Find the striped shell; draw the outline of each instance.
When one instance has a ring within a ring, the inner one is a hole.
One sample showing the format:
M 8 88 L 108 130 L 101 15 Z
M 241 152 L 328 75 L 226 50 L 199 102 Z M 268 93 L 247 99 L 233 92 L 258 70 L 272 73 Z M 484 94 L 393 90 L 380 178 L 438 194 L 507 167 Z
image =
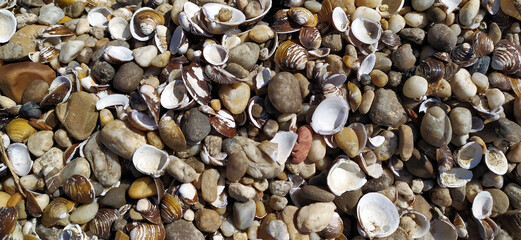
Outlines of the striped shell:
M 36 133 L 36 129 L 34 129 L 30 124 L 29 126 L 28 120 L 21 118 L 18 118 L 14 119 L 7 125 L 6 130 L 7 134 L 11 139 L 14 142 L 21 142 L 25 140 L 31 135 L 35 133 Z
M 201 105 L 207 105 L 211 99 L 211 87 L 208 83 L 207 78 L 204 73 L 204 70 L 198 63 L 194 62 L 187 66 L 183 67 L 182 73 L 182 77 L 187 90 L 194 100 Z
M 494 43 L 490 37 L 485 33 L 480 31 L 478 31 L 473 35 L 472 42 L 472 47 L 476 56 L 479 57 L 483 57 L 491 53 L 494 49 Z
M 491 62 L 491 67 L 496 70 L 501 71 L 507 74 L 515 74 L 521 71 L 521 47 L 518 46 L 507 40 L 503 39 L 497 43 L 492 55 Z
M 433 58 L 429 58 L 424 60 L 416 67 L 416 75 L 422 76 L 430 82 L 436 82 L 440 80 L 444 77 L 445 73 L 445 66 L 442 62 L 437 60 Z
M 121 217 L 120 216 L 117 211 L 118 210 L 112 209 L 100 209 L 97 213 L 95 217 L 88 224 L 88 228 L 92 234 L 102 239 L 108 239 L 110 236 L 112 223 Z
M 313 27 L 317 25 L 318 20 L 317 16 L 307 9 L 302 7 L 293 7 L 295 8 L 291 8 L 288 12 L 289 17 L 298 24 L 302 26 L 311 27 Z
M 13 207 L 3 207 L 1 208 L 0 209 L 0 222 L 3 224 L 0 224 L 0 236 L 5 237 L 10 235 L 14 230 L 16 226 L 18 216 L 17 212 L 18 214 L 17 208 Z
M 390 30 L 386 30 L 384 31 L 383 31 L 380 40 L 381 38 L 382 43 L 384 43 L 387 47 L 392 48 L 396 47 L 401 45 L 401 41 L 399 36 L 395 33 Z
M 477 60 L 476 55 L 475 57 L 474 51 L 470 44 L 466 43 L 457 46 L 452 50 L 450 55 L 453 62 L 454 62 L 462 67 L 466 67 L 471 65 L 475 63 Z
M 142 217 L 154 224 L 161 224 L 162 221 L 159 209 L 158 209 L 157 205 L 152 204 L 147 198 L 143 198 L 138 201 L 136 205 L 136 210 L 141 213 Z
M 491 86 L 499 89 L 503 91 L 508 91 L 512 90 L 511 81 L 509 80 L 511 78 L 499 72 L 492 72 L 487 75 L 489 82 Z
M 66 180 L 63 186 L 63 189 L 66 195 L 76 202 L 86 204 L 92 203 L 94 201 L 95 195 L 94 187 L 88 178 L 78 174 L 73 175 L 73 176 Z
M 308 54 L 305 48 L 298 44 L 289 40 L 281 44 L 277 50 L 275 54 L 275 62 L 279 67 L 283 69 L 294 70 L 304 70 L 305 66 L 308 61 Z
M 322 40 L 321 34 L 320 34 L 319 30 L 315 27 L 302 27 L 299 33 L 299 39 L 302 46 L 307 49 L 317 49 L 321 46 Z
M 143 240 L 154 239 L 161 240 L 165 239 L 166 232 L 164 227 L 162 224 L 158 225 L 146 223 L 142 224 L 140 224 L 133 228 L 130 232 L 129 236 L 131 240 Z
M 169 194 L 165 194 L 161 202 L 160 206 L 160 210 L 161 216 L 164 222 L 166 223 L 170 223 L 179 219 L 181 219 L 183 212 L 181 203 L 178 198 L 173 195 Z

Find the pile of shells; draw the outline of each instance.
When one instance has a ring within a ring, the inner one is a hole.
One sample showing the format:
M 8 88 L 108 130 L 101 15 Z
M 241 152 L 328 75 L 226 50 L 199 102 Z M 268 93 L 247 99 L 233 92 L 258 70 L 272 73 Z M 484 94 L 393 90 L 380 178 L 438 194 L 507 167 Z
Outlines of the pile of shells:
M 521 239 L 521 4 L 519 0 L 149 0 L 0 0 L 0 235 L 0 239 L 118 239 L 157 239 L 162 240 L 219 239 Z

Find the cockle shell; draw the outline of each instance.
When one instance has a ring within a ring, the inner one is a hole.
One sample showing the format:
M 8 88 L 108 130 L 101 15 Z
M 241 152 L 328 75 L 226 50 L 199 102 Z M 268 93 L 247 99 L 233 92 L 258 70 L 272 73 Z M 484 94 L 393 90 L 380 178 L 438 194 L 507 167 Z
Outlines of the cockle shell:
M 40 103 L 40 106 L 50 106 L 58 104 L 67 101 L 72 91 L 72 82 L 68 77 L 64 76 L 58 76 L 57 78 L 53 80 L 49 87 L 49 93 L 44 97 Z
M 154 224 L 161 224 L 162 222 L 160 212 L 157 205 L 153 204 L 146 198 L 141 198 L 136 204 L 136 211 L 138 211 L 142 216 L 144 218 L 150 222 Z
M 216 65 L 217 66 L 222 65 L 227 62 L 229 55 L 229 53 L 227 49 L 221 45 L 215 44 L 208 44 L 210 45 L 206 45 L 203 49 L 203 56 L 208 63 L 212 65 Z
M 367 181 L 366 177 L 364 173 L 356 162 L 349 160 L 347 156 L 341 154 L 332 166 L 327 176 L 327 183 L 329 188 L 331 192 L 338 196 L 342 195 L 345 191 L 352 191 L 360 189 Z
M 215 66 L 209 64 L 204 68 L 204 72 L 208 78 L 209 78 L 213 81 L 222 84 L 231 84 L 248 81 L 248 78 L 239 78 L 235 76 L 221 67 Z
M 398 228 L 400 220 L 397 209 L 391 201 L 383 194 L 371 192 L 364 195 L 359 201 L 357 205 L 357 217 L 360 225 L 365 234 L 371 238 L 376 237 L 386 237 L 395 232 Z
M 179 13 L 178 18 L 179 25 L 186 31 L 196 35 L 200 35 L 208 37 L 213 36 L 209 33 L 208 33 L 204 30 L 198 25 L 198 20 L 200 17 L 200 7 L 194 3 L 190 2 L 191 1 L 186 1 L 183 6 L 183 11 Z
M 104 59 L 108 62 L 114 64 L 119 64 L 131 61 L 134 59 L 133 52 L 129 48 L 122 46 L 109 46 L 105 48 Z
M 402 44 L 401 41 L 400 37 L 395 33 L 390 30 L 386 30 L 382 32 L 381 41 L 383 43 L 388 47 L 391 48 L 395 48 L 401 45 Z
M 188 49 L 189 44 L 184 31 L 182 27 L 178 26 L 174 31 L 170 40 L 169 49 L 173 54 L 181 54 L 179 55 L 185 54 Z
M 346 100 L 341 97 L 329 97 L 324 100 L 318 105 L 313 114 L 310 124 L 315 132 L 322 135 L 331 135 L 341 131 L 347 120 L 349 113 L 349 107 Z
M 465 169 L 471 169 L 477 166 L 480 162 L 482 158 L 483 152 L 482 148 L 477 142 L 473 141 L 467 143 L 461 147 L 457 154 L 456 159 L 459 166 Z
M 112 39 L 117 40 L 129 40 L 132 36 L 130 32 L 130 26 L 128 22 L 124 19 L 121 17 L 114 17 L 109 21 L 108 25 L 108 29 L 111 35 Z
M 305 48 L 298 44 L 292 41 L 288 40 L 281 44 L 276 51 L 274 61 L 281 69 L 298 70 L 303 70 L 308 62 L 308 54 Z
M 209 84 L 201 66 L 198 63 L 194 62 L 189 65 L 184 67 L 183 66 L 182 75 L 183 81 L 189 93 L 195 101 L 201 105 L 207 105 L 211 98 L 211 87 Z
M 4 9 L 0 9 L 0 43 L 5 43 L 9 41 L 16 31 L 17 24 L 17 20 L 12 12 Z
M 472 65 L 478 60 L 475 55 L 473 49 L 471 45 L 467 43 L 463 43 L 463 44 L 456 46 L 451 52 L 451 58 L 453 62 L 457 64 L 461 67 L 466 67 Z
M 170 159 L 165 151 L 159 149 L 153 146 L 145 144 L 137 148 L 132 157 L 132 161 L 136 169 L 143 174 L 150 175 L 157 178 L 163 175 L 170 161 Z
M 351 25 L 350 31 L 355 38 L 359 41 L 366 44 L 373 44 L 377 42 L 380 38 L 382 33 L 382 29 L 379 23 L 367 18 L 361 17 L 354 20 Z
M 492 214 L 493 204 L 493 199 L 491 194 L 487 191 L 480 191 L 475 197 L 473 201 L 472 208 L 472 212 L 473 216 L 477 219 L 484 219 L 488 217 Z
M 201 8 L 201 14 L 200 18 L 201 22 L 201 27 L 207 31 L 212 34 L 222 34 L 231 29 L 241 24 L 246 20 L 246 16 L 239 10 L 235 8 L 231 7 L 227 5 L 216 3 L 206 3 Z M 227 11 L 227 19 L 222 19 L 221 11 Z
M 133 228 L 130 232 L 129 236 L 131 240 L 138 240 L 157 239 L 165 239 L 165 234 L 166 234 L 164 226 L 161 224 L 157 225 L 155 224 L 143 223 L 145 224 L 140 224 Z
M 25 144 L 19 143 L 12 143 L 7 149 L 7 153 L 9 157 L 13 167 L 14 172 L 19 176 L 23 176 L 27 175 L 31 171 L 33 163 L 30 156 L 29 151 L 26 146 Z
M 8 9 L 12 8 L 16 6 L 16 1 L 14 0 L 0 0 L 0 9 Z
M 79 174 L 75 174 L 65 181 L 63 187 L 64 193 L 68 196 L 74 201 L 79 203 L 88 204 L 93 202 L 95 197 L 95 193 L 94 186 L 89 179 Z
M 483 57 L 493 52 L 494 48 L 494 43 L 490 37 L 485 33 L 481 31 L 478 31 L 473 35 L 472 40 L 472 47 L 476 56 L 479 57 Z
M 169 33 L 169 31 L 167 27 L 163 25 L 158 25 L 156 28 L 154 38 L 154 42 L 160 53 L 163 53 L 167 51 L 169 47 L 167 36 Z
M 168 193 L 166 194 L 165 194 L 161 202 L 160 207 L 161 216 L 162 218 L 165 223 L 170 223 L 177 220 L 181 218 L 183 213 L 182 205 L 177 197 Z
M 188 106 L 191 102 L 186 88 L 182 80 L 174 80 L 166 85 L 166 86 L 161 93 L 161 106 L 167 109 L 182 109 Z
M 88 14 L 87 18 L 91 26 L 107 28 L 109 22 L 108 17 L 109 15 L 113 14 L 112 10 L 104 6 L 99 6 L 92 9 L 88 12 Z
M 317 49 L 321 46 L 322 40 L 321 34 L 320 34 L 319 30 L 315 27 L 303 27 L 300 29 L 299 36 L 299 40 L 302 46 L 307 49 Z
M 272 25 L 271 26 L 273 30 L 277 33 L 283 33 L 283 34 L 295 32 L 299 30 L 300 26 L 296 23 L 290 18 L 288 13 L 290 9 L 282 9 L 277 11 L 274 15 L 274 19 L 275 19 Z
M 6 132 L 10 139 L 14 142 L 21 142 L 25 140 L 31 135 L 37 132 L 31 125 L 29 125 L 28 121 L 22 118 L 17 118 L 15 119 L 14 119 L 8 124 L 6 128 Z
M 466 222 L 462 219 L 460 215 L 457 213 L 453 221 L 454 226 L 456 227 L 457 233 L 460 238 L 468 238 L 468 233 L 467 226 Z
M 444 63 L 434 58 L 428 58 L 426 59 L 421 61 L 421 62 L 416 68 L 416 75 L 422 76 L 430 82 L 436 82 L 440 80 L 444 77 L 445 73 L 445 68 Z
M 492 72 L 487 75 L 489 82 L 491 87 L 494 87 L 499 89 L 503 91 L 508 91 L 512 90 L 512 86 L 511 84 L 510 77 L 507 76 L 499 72 Z
M 237 125 L 234 118 L 232 114 L 226 110 L 220 109 L 222 110 L 217 111 L 217 113 L 209 118 L 210 123 L 215 130 L 221 134 L 225 136 L 230 138 L 234 137 L 237 133 L 236 127 Z
M 128 120 L 131 125 L 136 128 L 143 131 L 152 131 L 157 130 L 158 126 L 154 119 L 145 112 L 141 112 L 134 109 L 128 113 Z
M 501 71 L 507 74 L 515 74 L 521 71 L 521 47 L 516 45 L 509 41 L 505 39 L 499 41 L 496 45 L 491 58 L 491 67 L 496 70 Z
M 165 22 L 163 15 L 149 7 L 142 7 L 134 13 L 131 19 L 130 24 L 130 31 L 132 35 L 136 40 L 141 41 L 147 41 L 153 37 L 152 33 L 153 33 L 158 25 L 163 25 Z
M 376 9 L 380 14 L 382 17 L 386 18 L 396 14 L 401 10 L 403 6 L 405 1 L 403 0 L 381 0 L 379 5 L 378 5 Z
M 485 155 L 485 163 L 491 172 L 492 172 L 498 175 L 503 175 L 507 172 L 509 167 L 507 166 L 509 165 L 507 159 L 505 155 L 500 149 L 493 147 L 489 147 L 488 150 Z
M 474 218 L 475 223 L 476 222 L 480 237 L 483 239 L 485 239 L 489 240 L 494 239 L 497 234 L 498 234 L 500 229 L 498 225 L 490 218 L 488 217 L 484 219 L 478 219 Z
M 187 204 L 192 205 L 198 202 L 198 193 L 196 187 L 191 183 L 184 183 L 179 186 L 179 187 L 177 191 L 177 194 L 181 200 Z
M 302 26 L 309 27 L 313 27 L 317 25 L 318 20 L 317 16 L 307 9 L 302 7 L 294 7 L 289 9 L 288 14 L 291 19 L 299 25 Z
M 88 224 L 88 228 L 91 233 L 103 239 L 108 239 L 111 234 L 111 227 L 114 222 L 118 219 L 122 218 L 123 215 L 131 208 L 131 204 L 127 204 L 118 209 L 111 209 L 107 208 L 99 209 L 94 218 Z

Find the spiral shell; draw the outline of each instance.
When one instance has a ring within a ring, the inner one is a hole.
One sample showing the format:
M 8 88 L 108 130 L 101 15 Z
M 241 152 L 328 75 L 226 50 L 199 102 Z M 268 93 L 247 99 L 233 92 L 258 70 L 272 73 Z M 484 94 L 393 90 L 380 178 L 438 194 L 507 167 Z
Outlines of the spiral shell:
M 317 49 L 321 46 L 322 40 L 321 34 L 320 34 L 319 30 L 315 27 L 302 27 L 299 33 L 299 38 L 300 42 L 304 48 L 309 49 Z
M 165 21 L 163 15 L 156 11 L 151 8 L 145 7 L 141 8 L 133 14 L 130 24 L 130 29 L 132 36 L 136 39 L 140 41 L 146 41 L 153 37 L 152 33 L 155 31 L 156 27 L 160 25 L 164 25 Z
M 442 62 L 437 60 L 433 58 L 429 58 L 424 60 L 416 67 L 416 75 L 422 76 L 430 82 L 436 82 L 440 80 L 444 77 L 445 73 L 445 66 Z
M 4 207 L 0 208 L 0 222 L 3 224 L 0 224 L 0 236 L 4 236 L 2 237 L 8 236 L 13 232 L 16 226 L 18 216 L 18 212 L 16 207 Z
M 34 129 L 30 124 L 29 126 L 28 120 L 21 118 L 16 118 L 9 123 L 6 128 L 7 135 L 10 137 L 13 142 L 21 142 L 25 140 L 31 135 L 35 133 L 36 133 L 36 129 Z
M 497 43 L 492 55 L 491 62 L 491 67 L 496 70 L 501 71 L 507 74 L 515 74 L 521 72 L 521 47 L 516 45 L 511 42 L 507 40 L 503 39 Z
M 84 204 L 88 204 L 93 202 L 95 197 L 95 193 L 93 184 L 91 183 L 89 179 L 79 174 L 75 174 L 65 181 L 64 186 L 63 184 L 63 189 L 66 195 L 76 202 Z
M 294 70 L 303 70 L 305 67 L 308 60 L 308 54 L 305 48 L 298 44 L 292 41 L 288 40 L 281 44 L 275 53 L 275 57 L 274 61 L 279 67 L 283 69 Z
M 476 56 L 479 57 L 483 57 L 491 53 L 494 49 L 494 44 L 492 40 L 486 33 L 479 31 L 473 35 L 472 42 L 472 47 Z
M 302 7 L 292 7 L 288 12 L 289 17 L 294 21 L 301 26 L 309 27 L 313 27 L 317 25 L 318 20 L 317 16 L 307 9 Z
M 491 86 L 499 89 L 503 91 L 508 91 L 512 90 L 512 87 L 509 79 L 511 78 L 499 72 L 493 72 L 487 75 L 489 82 Z
M 130 232 L 129 236 L 131 240 L 141 240 L 156 239 L 160 240 L 165 239 L 166 232 L 164 227 L 162 224 L 158 225 L 146 223 L 142 224 L 140 224 L 133 228 Z
M 164 222 L 166 223 L 170 223 L 179 219 L 182 217 L 183 212 L 181 204 L 178 198 L 170 194 L 165 194 L 161 202 L 160 206 L 160 210 L 161 216 Z
M 477 60 L 476 55 L 475 57 L 474 51 L 470 44 L 466 43 L 457 46 L 452 50 L 450 55 L 453 62 L 454 62 L 462 67 L 466 67 L 471 65 L 475 63 Z

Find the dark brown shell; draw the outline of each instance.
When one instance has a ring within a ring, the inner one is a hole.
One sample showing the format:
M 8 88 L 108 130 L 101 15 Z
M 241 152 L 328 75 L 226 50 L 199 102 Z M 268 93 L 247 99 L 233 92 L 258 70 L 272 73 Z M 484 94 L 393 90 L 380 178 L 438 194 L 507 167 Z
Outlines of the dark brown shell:
M 0 209 L 0 223 L 1 221 L 0 228 L 0 236 L 1 236 L 3 240 L 4 238 L 9 236 L 14 230 L 16 226 L 18 216 L 18 212 L 16 208 L 17 207 L 3 207 L 1 208 Z
M 71 202 L 65 199 L 60 197 L 61 198 L 56 198 L 51 201 L 46 207 L 43 211 L 43 214 L 41 220 L 42 224 L 46 227 L 50 227 L 54 226 L 57 222 L 60 219 L 68 217 L 68 214 L 74 205 L 75 204 L 72 204 L 69 209 L 69 205 L 71 205 Z
M 288 13 L 290 9 L 282 9 L 277 11 L 274 15 L 274 19 L 275 19 L 272 25 L 271 26 L 274 31 L 278 33 L 288 33 L 295 32 L 299 30 L 300 26 L 290 18 Z
M 394 33 L 390 30 L 386 30 L 384 31 L 383 31 L 380 39 L 387 47 L 392 48 L 396 47 L 402 44 L 399 36 L 395 33 Z
M 210 123 L 215 130 L 224 136 L 232 138 L 233 137 L 237 134 L 236 127 L 235 119 L 233 118 L 232 114 L 225 110 L 219 110 L 215 115 L 209 118 Z
M 508 91 L 512 90 L 512 87 L 510 82 L 509 77 L 499 72 L 492 72 L 487 75 L 489 82 L 491 86 L 499 89 L 503 91 Z
M 209 64 L 207 64 L 204 70 L 207 77 L 213 81 L 222 84 L 231 84 L 248 81 L 248 79 L 246 78 L 239 78 L 222 68 L 214 65 Z
M 183 212 L 181 203 L 178 198 L 173 195 L 169 194 L 165 194 L 161 202 L 160 207 L 160 212 L 164 222 L 166 223 L 170 223 L 179 219 L 182 217 Z
M 451 170 L 454 164 L 454 160 L 453 155 L 449 147 L 447 146 L 443 146 L 443 147 L 436 149 L 436 159 L 438 164 L 438 168 L 440 172 L 443 172 Z
M 440 61 L 433 58 L 428 58 L 424 60 L 416 67 L 416 75 L 422 76 L 430 82 L 435 82 L 440 80 L 444 77 L 445 73 L 445 65 Z
M 144 198 L 138 201 L 136 205 L 136 210 L 141 213 L 142 217 L 150 222 L 154 224 L 161 224 L 162 220 L 160 214 L 160 212 L 157 206 L 151 203 L 148 199 Z
M 275 54 L 274 61 L 280 68 L 290 70 L 304 70 L 305 66 L 308 61 L 308 54 L 305 48 L 298 44 L 292 41 L 288 40 L 281 44 L 280 45 Z
M 211 87 L 208 82 L 203 69 L 197 62 L 193 62 L 188 66 L 183 67 L 182 74 L 183 81 L 189 93 L 195 101 L 201 105 L 207 105 L 211 99 Z
M 508 78 L 513 89 L 517 97 L 521 97 L 521 79 L 519 78 L 510 77 Z
M 321 46 L 322 40 L 321 34 L 320 34 L 319 30 L 315 27 L 302 27 L 300 30 L 299 34 L 299 38 L 300 42 L 304 48 L 309 49 L 317 49 Z
M 434 57 L 444 62 L 452 62 L 452 60 L 450 54 L 446 52 L 437 52 L 435 53 L 434 53 L 433 57 Z
M 497 14 L 491 16 L 491 17 L 492 22 L 494 22 L 502 29 L 504 29 L 511 26 L 512 22 L 512 20 L 510 16 L 506 14 L 501 10 L 499 10 Z
M 494 44 L 492 40 L 486 33 L 479 31 L 477 31 L 473 36 L 472 43 L 472 47 L 476 56 L 479 57 L 483 57 L 491 53 L 494 49 Z
M 491 58 L 491 67 L 496 70 L 500 71 L 507 74 L 515 74 L 521 72 L 521 47 L 516 45 L 511 42 L 504 39 L 499 41 L 496 45 Z
M 164 227 L 162 224 L 158 225 L 146 223 L 142 224 L 139 224 L 131 230 L 129 235 L 130 239 L 137 240 L 147 240 L 151 239 L 158 240 L 164 240 L 166 235 L 166 232 Z
M 451 62 L 449 62 L 445 64 L 445 72 L 444 79 L 446 79 L 448 81 L 459 71 L 460 67 L 458 64 Z
M 26 191 L 26 209 L 27 213 L 34 217 L 39 217 L 42 215 L 43 211 L 39 205 L 35 198 L 36 194 L 30 191 Z
M 48 95 L 44 97 L 44 99 L 40 102 L 40 106 L 42 107 L 55 105 L 59 103 L 64 99 L 67 94 L 69 90 L 69 85 L 68 87 L 66 83 L 62 83 L 54 89 L 50 91 Z
M 88 204 L 93 202 L 95 198 L 95 194 L 94 187 L 90 180 L 83 176 L 78 174 L 73 175 L 73 176 L 66 180 L 63 186 L 63 189 L 66 195 L 71 198 L 75 202 L 84 204 Z
M 111 233 L 111 227 L 114 221 L 115 221 L 121 217 L 116 209 L 99 209 L 95 217 L 88 223 L 89 225 L 89 229 L 92 234 L 97 236 L 102 239 L 107 239 L 110 237 Z
M 336 213 L 333 216 L 333 217 L 329 223 L 322 231 L 318 232 L 318 234 L 321 238 L 326 239 L 335 239 L 341 235 L 344 229 L 344 224 L 341 217 Z
M 457 46 L 452 50 L 450 55 L 453 62 L 461 66 L 461 67 L 465 67 L 469 66 L 473 64 L 477 61 L 476 54 L 475 56 L 474 51 L 471 45 L 467 43 L 463 43 L 463 44 Z

